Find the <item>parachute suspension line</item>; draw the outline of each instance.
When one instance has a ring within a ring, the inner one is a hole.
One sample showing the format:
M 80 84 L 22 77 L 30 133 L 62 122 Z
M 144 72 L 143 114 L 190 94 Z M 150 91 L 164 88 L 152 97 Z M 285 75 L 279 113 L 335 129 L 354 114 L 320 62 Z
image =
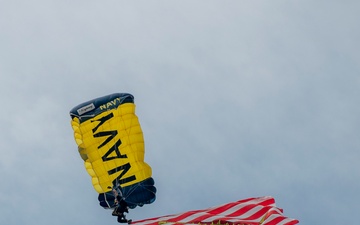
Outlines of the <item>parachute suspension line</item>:
M 152 190 L 147 188 L 146 186 L 151 186 L 149 185 L 144 186 L 146 185 L 142 186 L 145 187 L 143 188 L 150 192 L 154 194 L 156 194 L 156 192 Z
M 106 194 L 104 194 L 104 199 L 109 209 L 110 207 L 111 209 L 110 203 L 108 202 Z
M 133 185 L 133 187 L 129 190 L 131 191 L 127 192 L 126 196 L 123 197 L 125 198 L 129 196 L 134 192 L 136 188 L 140 186 L 140 183 L 139 183 L 135 185 Z

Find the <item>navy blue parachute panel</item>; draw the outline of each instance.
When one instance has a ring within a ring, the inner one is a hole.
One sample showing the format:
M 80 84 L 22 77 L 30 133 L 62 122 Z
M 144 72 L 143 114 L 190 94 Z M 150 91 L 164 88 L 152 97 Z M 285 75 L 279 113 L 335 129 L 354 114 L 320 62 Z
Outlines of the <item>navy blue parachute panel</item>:
M 119 187 L 118 188 L 122 193 L 122 197 L 129 207 L 130 208 L 134 208 L 137 206 L 142 206 L 145 204 L 150 204 L 155 201 L 156 197 L 156 189 L 154 185 L 154 181 L 152 177 L 145 180 L 136 184 L 128 186 L 123 188 Z M 113 208 L 117 206 L 117 205 L 113 191 L 108 192 L 99 194 L 98 199 L 101 206 L 105 208 Z
M 117 206 L 115 199 L 116 199 L 112 191 L 108 192 L 99 194 L 98 198 L 99 202 L 100 205 L 105 208 L 113 208 Z
M 136 184 L 132 185 L 122 188 L 124 199 L 130 208 L 134 208 L 137 206 L 142 206 L 145 204 L 150 204 L 155 201 L 156 197 L 156 189 L 154 185 L 154 181 L 151 177 L 149 178 Z
M 79 118 L 80 122 L 83 122 L 94 117 L 95 115 L 99 115 L 101 112 L 106 111 L 117 108 L 118 106 L 119 105 L 127 103 L 134 103 L 134 96 L 130 94 L 126 93 L 115 93 L 106 96 L 85 102 L 75 107 L 70 111 L 70 115 L 72 118 L 77 117 Z M 114 100 L 116 99 L 120 99 L 120 102 L 115 102 Z M 108 106 L 106 108 L 102 108 L 103 104 L 104 105 Z M 114 102 L 114 104 L 111 103 Z

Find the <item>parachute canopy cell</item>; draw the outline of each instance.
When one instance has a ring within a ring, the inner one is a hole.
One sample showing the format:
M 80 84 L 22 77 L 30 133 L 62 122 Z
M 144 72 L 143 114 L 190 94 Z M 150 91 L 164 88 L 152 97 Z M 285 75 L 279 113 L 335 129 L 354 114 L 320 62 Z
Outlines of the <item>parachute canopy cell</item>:
M 155 199 L 156 188 L 154 186 L 151 167 L 144 160 L 144 152 L 145 154 L 143 133 L 138 118 L 135 114 L 135 107 L 133 95 L 126 93 L 116 93 L 88 101 L 83 103 L 75 107 L 70 111 L 71 123 L 74 132 L 74 136 L 81 157 L 84 161 L 84 165 L 88 173 L 91 177 L 92 184 L 94 188 L 99 194 L 99 201 L 102 206 L 112 208 L 115 203 L 115 196 L 111 193 L 115 189 L 119 189 L 131 209 L 139 205 L 152 203 Z

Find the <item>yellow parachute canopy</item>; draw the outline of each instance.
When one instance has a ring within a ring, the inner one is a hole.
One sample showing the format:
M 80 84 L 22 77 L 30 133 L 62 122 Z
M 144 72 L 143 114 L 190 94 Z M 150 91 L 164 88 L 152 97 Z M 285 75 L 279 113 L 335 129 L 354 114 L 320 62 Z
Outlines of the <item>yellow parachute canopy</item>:
M 143 133 L 138 118 L 135 114 L 135 109 L 134 98 L 131 94 L 123 93 L 115 93 L 86 102 L 77 106 L 70 111 L 71 119 L 72 117 L 71 125 L 74 131 L 74 136 L 81 157 L 84 161 L 85 168 L 92 179 L 92 185 L 99 194 L 110 193 L 113 188 L 121 188 L 123 195 L 127 195 L 128 200 L 131 201 L 130 194 L 134 194 L 134 202 L 128 202 L 129 205 L 133 204 L 133 206 L 154 202 L 156 189 L 153 185 L 155 181 L 151 178 L 152 172 L 151 167 L 144 160 L 144 142 Z M 141 184 L 147 186 L 141 188 Z

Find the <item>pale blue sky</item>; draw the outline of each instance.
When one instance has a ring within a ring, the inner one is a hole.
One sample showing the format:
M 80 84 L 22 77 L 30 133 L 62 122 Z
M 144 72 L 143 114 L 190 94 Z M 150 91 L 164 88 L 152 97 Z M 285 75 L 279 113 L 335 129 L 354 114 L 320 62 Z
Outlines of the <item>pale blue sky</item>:
M 70 124 L 69 111 L 79 103 L 115 92 L 128 92 L 134 95 L 137 111 L 145 135 L 146 160 L 152 167 L 158 193 L 155 203 L 131 211 L 129 217 L 136 220 L 208 207 L 245 198 L 271 195 L 275 197 L 278 206 L 284 209 L 285 215 L 300 220 L 300 224 L 357 224 L 360 181 L 359 169 L 360 149 L 360 104 L 359 8 L 359 1 L 216 1 L 210 0 L 184 1 L 44 1 L 0 0 L 0 93 L 2 105 L 0 112 L 0 171 L 2 179 L 0 189 L 0 224 L 15 225 L 61 225 L 118 224 L 110 211 L 101 208 L 78 153 Z

